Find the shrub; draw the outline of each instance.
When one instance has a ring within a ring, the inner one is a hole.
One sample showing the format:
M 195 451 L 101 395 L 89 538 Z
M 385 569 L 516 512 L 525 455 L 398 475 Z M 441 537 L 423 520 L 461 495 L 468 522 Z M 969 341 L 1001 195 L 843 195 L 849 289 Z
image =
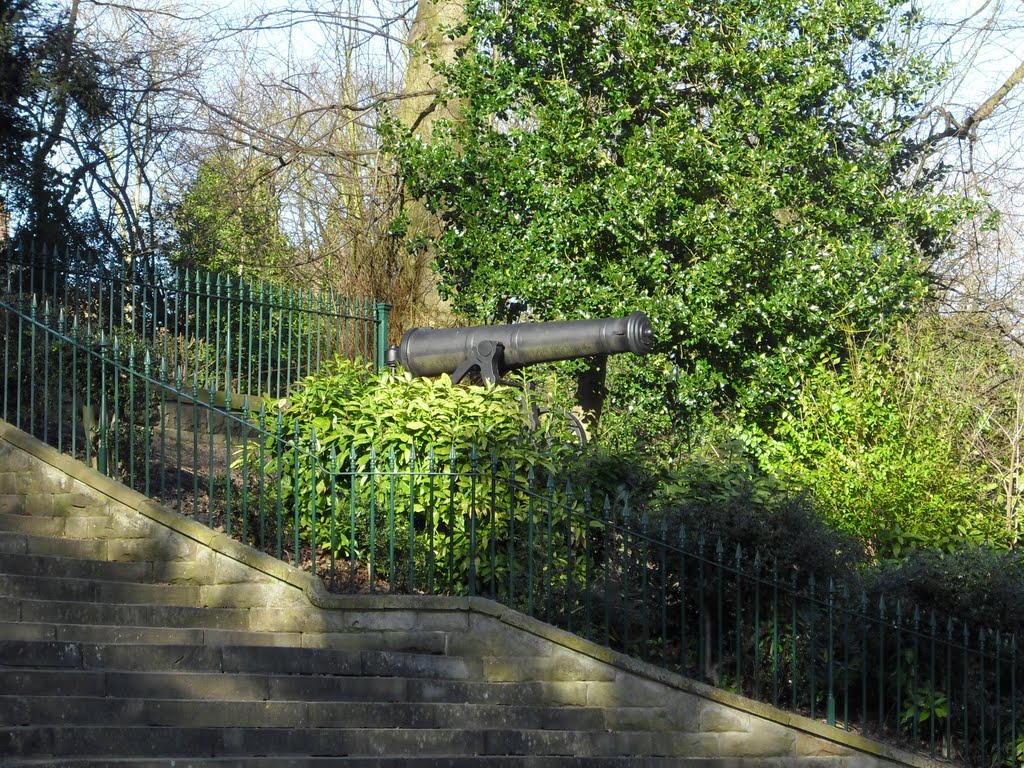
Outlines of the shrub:
M 513 580 L 525 574 L 528 545 L 541 546 L 541 530 L 574 531 L 563 544 L 570 546 L 583 535 L 569 519 L 572 506 L 565 492 L 554 486 L 554 475 L 571 460 L 571 435 L 554 441 L 528 439 L 521 392 L 515 388 L 454 385 L 449 377 L 415 378 L 408 374 L 375 376 L 361 362 L 337 361 L 322 374 L 306 378 L 272 408 L 264 423 L 272 434 L 263 451 L 262 472 L 274 478 L 280 496 L 295 504 L 294 522 L 304 539 L 323 551 L 367 567 L 369 578 L 383 578 L 413 590 L 419 581 L 448 585 L 450 591 L 515 590 Z M 557 571 L 570 557 L 556 546 L 549 567 Z
M 761 470 L 738 450 L 728 448 L 714 456 L 693 456 L 683 461 L 663 487 L 660 514 L 669 518 L 674 526 L 683 525 L 692 537 L 702 533 L 710 548 L 721 541 L 730 554 L 738 545 L 749 559 L 758 551 L 763 561 L 775 560 L 782 574 L 794 568 L 806 577 L 812 574 L 823 584 L 828 578 L 846 579 L 865 561 L 864 548 L 854 537 L 833 528 L 819 514 L 812 499 L 804 492 L 783 480 Z

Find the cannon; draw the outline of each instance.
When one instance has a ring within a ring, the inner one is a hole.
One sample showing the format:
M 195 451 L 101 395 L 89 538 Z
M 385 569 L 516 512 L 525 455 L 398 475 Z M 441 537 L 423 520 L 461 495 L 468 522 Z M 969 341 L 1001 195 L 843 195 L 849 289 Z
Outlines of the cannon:
M 648 317 L 642 312 L 636 311 L 625 317 L 540 323 L 515 323 L 507 325 L 489 325 L 447 329 L 413 328 L 405 332 L 399 345 L 389 349 L 388 364 L 400 363 L 405 370 L 416 376 L 435 376 L 448 372 L 456 383 L 476 368 L 484 382 L 499 383 L 506 372 L 530 365 L 599 355 L 629 352 L 642 355 L 651 351 L 654 341 L 653 331 Z

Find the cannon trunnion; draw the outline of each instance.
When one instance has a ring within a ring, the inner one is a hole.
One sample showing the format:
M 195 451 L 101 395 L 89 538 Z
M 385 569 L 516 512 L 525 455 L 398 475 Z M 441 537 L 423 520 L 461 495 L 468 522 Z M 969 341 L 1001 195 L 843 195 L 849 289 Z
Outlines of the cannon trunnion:
M 653 331 L 649 319 L 643 312 L 635 311 L 626 317 L 541 323 L 519 323 L 507 325 L 476 326 L 450 329 L 412 328 L 405 333 L 393 358 L 414 376 L 436 376 L 447 372 L 458 382 L 474 369 L 478 369 L 482 378 L 491 383 L 499 382 L 503 373 L 528 365 L 607 354 L 630 352 L 641 355 L 650 352 L 654 342 Z

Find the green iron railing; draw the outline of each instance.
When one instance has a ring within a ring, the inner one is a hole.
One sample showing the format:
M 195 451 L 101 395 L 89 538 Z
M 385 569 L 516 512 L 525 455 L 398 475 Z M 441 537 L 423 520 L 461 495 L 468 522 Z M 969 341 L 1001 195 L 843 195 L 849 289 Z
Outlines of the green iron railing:
M 180 389 L 195 388 L 203 392 L 215 392 L 221 400 L 233 394 L 235 407 L 240 406 L 239 396 L 265 394 L 279 399 L 293 382 L 318 370 L 325 361 L 338 356 L 371 360 L 381 368 L 387 343 L 389 305 L 344 297 L 328 291 L 301 290 L 218 274 L 164 268 L 141 279 L 122 266 L 86 268 L 53 251 L 24 244 L 11 244 L 0 264 L 0 276 L 12 301 L 27 309 L 33 301 L 67 326 L 95 337 L 150 352 L 154 374 Z
M 1024 750 L 1020 704 L 1022 675 L 1016 639 L 999 631 L 970 626 L 927 610 L 794 571 L 780 573 L 774 562 L 674 526 L 656 505 L 636 510 L 627 499 L 599 499 L 556 476 L 489 456 L 438 450 L 427 455 L 357 455 L 354 450 L 310 453 L 301 445 L 318 445 L 314 436 L 286 435 L 271 412 L 243 401 L 241 412 L 216 407 L 209 392 L 169 386 L 149 347 L 125 346 L 102 330 L 97 340 L 38 302 L 27 309 L 8 298 L 0 301 L 5 361 L 4 418 L 191 517 L 320 576 L 337 591 L 482 595 L 651 663 L 842 728 L 969 766 L 1019 765 Z M 90 420 L 80 416 L 87 404 L 97 412 Z

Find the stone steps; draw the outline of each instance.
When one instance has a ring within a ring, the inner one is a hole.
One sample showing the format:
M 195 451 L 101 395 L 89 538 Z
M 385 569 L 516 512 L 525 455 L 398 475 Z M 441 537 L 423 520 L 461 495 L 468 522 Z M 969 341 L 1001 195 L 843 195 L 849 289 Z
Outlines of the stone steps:
M 181 519 L 105 479 L 7 431 L 0 422 L 0 755 L 3 768 L 39 766 L 138 768 L 302 768 L 327 765 L 357 768 L 788 768 L 877 768 L 878 761 L 788 731 L 785 726 L 733 709 L 631 666 L 614 655 L 492 603 L 474 599 L 327 595 L 317 581 L 203 526 Z M 19 440 L 48 462 L 38 483 L 27 478 L 33 463 L 3 440 Z

